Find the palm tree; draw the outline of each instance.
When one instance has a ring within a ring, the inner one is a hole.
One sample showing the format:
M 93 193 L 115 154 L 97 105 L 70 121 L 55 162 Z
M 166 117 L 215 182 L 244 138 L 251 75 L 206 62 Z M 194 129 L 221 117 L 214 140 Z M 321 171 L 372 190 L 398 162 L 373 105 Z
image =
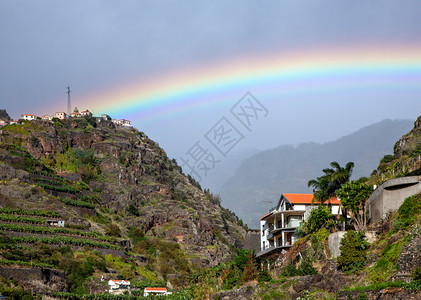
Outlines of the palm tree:
M 348 182 L 351 176 L 353 170 L 354 164 L 353 162 L 348 162 L 345 167 L 341 167 L 339 163 L 335 161 L 330 163 L 331 168 L 326 168 L 322 170 L 324 175 L 308 181 L 308 187 L 313 187 L 314 195 L 313 201 L 318 200 L 322 205 L 326 200 L 330 206 L 330 199 L 336 195 L 336 191 L 340 189 L 344 183 Z

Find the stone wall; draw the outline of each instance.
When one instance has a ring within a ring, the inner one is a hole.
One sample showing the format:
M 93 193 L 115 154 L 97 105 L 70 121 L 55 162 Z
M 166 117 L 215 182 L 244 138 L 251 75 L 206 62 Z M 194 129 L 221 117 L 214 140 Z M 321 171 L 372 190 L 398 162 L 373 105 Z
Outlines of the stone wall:
M 385 182 L 373 192 L 366 205 L 369 213 L 369 218 L 371 223 L 379 221 L 385 218 L 389 212 L 397 211 L 405 199 L 410 196 L 417 194 L 421 192 L 420 176 L 409 176 L 407 177 L 394 178 Z
M 257 287 L 256 283 L 255 285 L 250 285 L 244 286 L 240 288 L 218 293 L 210 296 L 210 300 L 229 300 L 227 299 L 244 300 L 251 299 L 255 290 Z
M 421 267 L 421 237 L 415 237 L 407 244 L 403 246 L 400 254 L 398 258 L 397 265 L 398 272 L 397 277 L 402 280 L 410 281 L 411 277 L 411 273 L 418 267 Z
M 340 232 L 336 232 L 329 235 L 328 240 L 328 245 L 330 250 L 330 254 L 332 258 L 335 258 L 341 255 L 339 254 L 341 253 L 339 247 L 340 247 L 340 243 L 342 239 L 346 233 L 346 231 L 338 231 Z
M 35 293 L 39 293 L 44 294 L 48 292 L 60 292 L 67 291 L 68 286 L 67 286 L 65 274 L 63 271 L 46 268 L 38 268 L 34 267 L 30 268 L 14 267 L 10 267 L 0 266 L 0 276 L 8 280 L 12 280 L 13 279 L 17 281 L 25 287 L 25 289 L 29 290 Z

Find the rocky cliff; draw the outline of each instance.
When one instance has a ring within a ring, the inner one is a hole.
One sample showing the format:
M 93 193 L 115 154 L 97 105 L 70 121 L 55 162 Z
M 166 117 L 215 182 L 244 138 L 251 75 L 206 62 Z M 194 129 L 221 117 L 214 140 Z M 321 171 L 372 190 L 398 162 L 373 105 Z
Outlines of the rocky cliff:
M 198 183 L 183 174 L 176 161 L 168 158 L 164 150 L 137 129 L 118 126 L 107 120 L 88 117 L 65 120 L 56 119 L 52 122 L 38 120 L 2 127 L 0 138 L 0 209 L 6 209 L 1 224 L 4 238 L 12 239 L 17 247 L 26 247 L 18 238 L 18 231 L 24 231 L 21 227 L 30 222 L 24 216 L 36 211 L 57 212 L 58 219 L 65 221 L 67 234 L 75 237 L 80 235 L 103 242 L 82 248 L 69 241 L 72 251 L 86 252 L 106 248 L 124 250 L 123 261 L 133 272 L 125 271 L 110 257 L 99 256 L 108 266 L 101 271 L 94 269 L 98 276 L 165 282 L 174 287 L 183 284 L 182 277 L 198 268 L 215 265 L 230 257 L 231 249 L 242 246 L 245 231 L 234 214 L 220 206 L 220 199 L 207 191 L 202 191 Z M 32 224 L 25 229 L 32 236 L 50 238 L 44 243 L 54 245 L 54 232 L 42 228 L 47 225 L 48 217 L 36 225 Z M 3 259 L 13 249 L 3 249 Z M 14 222 L 12 215 L 20 218 L 18 223 Z M 57 262 L 56 268 L 66 269 Z M 32 241 L 25 240 L 26 245 Z

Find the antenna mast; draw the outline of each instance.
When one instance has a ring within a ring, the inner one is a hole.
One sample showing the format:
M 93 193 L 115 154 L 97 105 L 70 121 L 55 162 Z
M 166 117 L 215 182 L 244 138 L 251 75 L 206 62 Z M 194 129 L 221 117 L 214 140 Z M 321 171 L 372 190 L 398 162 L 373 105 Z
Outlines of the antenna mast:
M 68 97 L 67 102 L 67 113 L 69 117 L 71 113 L 71 107 L 70 92 L 70 88 L 68 85 L 67 90 Z

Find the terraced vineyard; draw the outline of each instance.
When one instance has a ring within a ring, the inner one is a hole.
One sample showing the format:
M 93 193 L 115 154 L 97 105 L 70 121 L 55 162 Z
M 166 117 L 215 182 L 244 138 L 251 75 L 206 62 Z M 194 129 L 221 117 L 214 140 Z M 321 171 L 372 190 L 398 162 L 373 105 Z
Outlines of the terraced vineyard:
M 57 227 L 48 225 L 47 220 L 54 218 L 60 218 L 61 216 L 58 212 L 46 210 L 28 210 L 9 208 L 0 208 L 0 233 L 2 236 L 0 243 L 0 248 L 2 251 L 15 249 L 24 249 L 26 244 L 34 244 L 39 242 L 54 245 L 68 245 L 72 247 L 89 246 L 94 248 L 123 250 L 118 244 L 118 240 L 114 237 L 106 236 L 99 232 L 95 231 L 84 231 L 62 227 Z M 11 260 L 0 260 L 0 265 L 6 264 L 10 266 Z M 29 235 L 22 236 L 22 233 L 28 233 Z M 32 225 L 37 223 L 37 226 Z

